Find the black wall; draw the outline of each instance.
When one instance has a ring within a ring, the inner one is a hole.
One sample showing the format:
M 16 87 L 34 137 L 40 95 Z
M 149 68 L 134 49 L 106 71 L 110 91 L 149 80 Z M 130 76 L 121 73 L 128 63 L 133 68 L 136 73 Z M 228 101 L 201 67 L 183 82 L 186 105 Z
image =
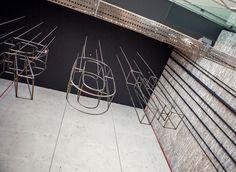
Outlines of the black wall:
M 81 50 L 86 34 L 88 37 L 88 48 L 86 52 L 94 54 L 95 47 L 97 47 L 97 40 L 101 40 L 103 49 L 104 61 L 112 68 L 116 80 L 117 92 L 114 101 L 126 105 L 131 105 L 131 103 L 124 83 L 124 79 L 117 61 L 115 57 L 116 54 L 122 57 L 118 46 L 122 46 L 129 57 L 136 58 L 136 51 L 139 51 L 150 65 L 158 76 L 161 74 L 164 67 L 172 50 L 172 47 L 168 45 L 146 37 L 142 35 L 114 25 L 72 10 L 57 5 L 46 1 L 47 0 L 22 0 L 20 1 L 8 1 L 3 5 L 1 3 L 0 12 L 0 21 L 4 21 L 11 18 L 18 17 L 25 14 L 28 17 L 21 22 L 27 26 L 31 26 L 44 20 L 43 30 L 46 31 L 51 29 L 55 26 L 59 26 L 56 35 L 56 40 L 50 47 L 50 52 L 48 62 L 48 68 L 45 73 L 44 73 L 36 79 L 36 84 L 43 87 L 50 88 L 62 91 L 66 91 L 67 83 L 69 78 L 72 65 L 76 57 L 77 52 Z

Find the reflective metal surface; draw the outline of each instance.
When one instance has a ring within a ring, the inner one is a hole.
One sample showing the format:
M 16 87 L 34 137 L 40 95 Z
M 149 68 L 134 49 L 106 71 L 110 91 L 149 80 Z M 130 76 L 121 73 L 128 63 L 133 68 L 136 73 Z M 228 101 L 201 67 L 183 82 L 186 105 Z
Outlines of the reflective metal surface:
M 101 19 L 134 31 L 140 33 L 157 40 L 164 42 L 184 51 L 192 54 L 199 55 L 204 58 L 206 58 L 213 61 L 230 68 L 236 71 L 236 59 L 211 47 L 210 48 L 199 41 L 195 39 L 177 31 L 157 22 L 144 17 L 113 5 L 108 3 L 101 0 L 47 0 L 52 2 L 72 9 L 81 12 L 88 14 Z

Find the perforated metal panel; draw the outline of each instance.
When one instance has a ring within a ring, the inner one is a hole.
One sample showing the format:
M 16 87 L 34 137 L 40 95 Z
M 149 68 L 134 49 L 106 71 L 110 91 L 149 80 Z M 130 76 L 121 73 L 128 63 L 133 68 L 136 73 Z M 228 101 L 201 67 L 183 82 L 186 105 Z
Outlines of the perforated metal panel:
M 64 6 L 77 11 L 85 13 L 90 15 L 94 15 L 98 4 L 99 0 L 47 0 L 55 3 L 56 3 L 56 4 Z
M 182 50 L 189 53 L 203 57 L 235 70 L 236 70 L 236 58 L 230 56 L 217 50 L 212 47 L 208 47 L 201 42 L 195 39 L 177 31 L 166 26 L 162 24 L 139 15 L 118 7 L 109 3 L 105 2 L 101 0 L 47 0 L 55 3 L 72 9 L 81 12 L 91 15 L 98 18 L 120 26 L 134 31 L 145 35 L 152 38 L 166 43 Z

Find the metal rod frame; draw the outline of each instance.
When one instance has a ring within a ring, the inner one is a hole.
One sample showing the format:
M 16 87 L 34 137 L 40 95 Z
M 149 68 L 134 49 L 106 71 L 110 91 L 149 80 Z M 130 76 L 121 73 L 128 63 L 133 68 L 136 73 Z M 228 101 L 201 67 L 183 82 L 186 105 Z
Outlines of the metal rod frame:
M 120 65 L 123 74 L 125 79 L 125 84 L 127 89 L 133 106 L 137 115 L 138 119 L 141 124 L 151 125 L 154 119 L 157 119 L 161 123 L 164 128 L 177 129 L 183 119 L 184 115 L 177 112 L 175 108 L 171 105 L 166 103 L 167 101 L 160 97 L 158 93 L 154 92 L 155 87 L 158 81 L 156 76 L 150 67 L 140 54 L 137 52 L 138 55 L 142 60 L 152 75 L 149 75 L 148 80 L 142 72 L 135 60 L 133 60 L 136 70 L 132 66 L 121 46 L 120 49 L 128 66 L 128 73 L 124 71 L 125 67 L 122 64 L 120 59 L 117 55 L 117 59 Z M 138 101 L 138 105 L 144 110 L 144 114 L 140 115 L 134 102 L 136 98 Z M 173 116 L 177 116 L 178 120 L 173 122 Z M 133 90 L 134 94 L 130 94 Z
M 159 106 L 162 110 L 160 113 L 159 117 L 158 119 L 156 115 L 155 117 L 161 124 L 164 128 L 175 129 L 179 128 L 178 127 L 181 123 L 185 115 L 181 112 L 180 111 L 178 112 L 176 108 L 176 107 L 169 103 L 165 97 L 159 92 L 156 92 L 155 90 L 156 84 L 157 86 L 158 78 L 157 77 L 151 68 L 140 54 L 137 52 L 138 55 L 142 61 L 144 63 L 151 73 L 152 74 L 147 81 L 148 83 L 146 84 L 151 86 L 150 90 L 152 90 L 152 95 L 150 95 L 155 97 L 155 101 Z M 141 71 L 137 64 L 138 63 L 135 63 L 139 70 L 140 71 Z M 170 125 L 171 123 L 171 127 L 167 125 L 168 123 L 168 121 Z M 173 116 L 175 116 L 175 120 L 173 120 Z M 177 116 L 177 121 L 176 119 Z M 166 110 L 167 109 L 169 110 Z
M 66 98 L 69 104 L 75 109 L 83 113 L 90 115 L 101 115 L 107 112 L 116 93 L 116 89 L 115 80 L 113 75 L 112 70 L 104 61 L 100 41 L 98 41 L 99 53 L 96 48 L 95 52 L 96 58 L 86 56 L 87 36 L 86 37 L 85 42 L 83 46 L 81 55 L 80 57 L 78 52 L 77 57 L 72 67 L 71 72 L 70 78 L 67 87 L 67 91 Z M 81 101 L 83 95 L 97 99 L 96 105 L 92 106 Z M 71 100 L 71 89 L 75 89 L 77 93 L 76 98 L 76 102 Z M 95 72 L 88 68 L 88 64 L 92 64 L 96 65 L 96 70 Z M 87 84 L 89 78 L 95 79 L 96 84 L 92 85 Z M 104 100 L 106 107 L 102 109 L 102 100 Z M 98 58 L 100 54 L 100 59 Z
M 15 88 L 15 93 L 16 97 L 19 97 L 18 93 L 19 87 L 19 79 L 25 79 L 28 87 L 30 98 L 21 97 L 19 98 L 29 99 L 33 100 L 34 95 L 35 77 L 39 76 L 46 70 L 47 66 L 47 61 L 49 50 L 49 45 L 54 41 L 55 37 L 52 38 L 52 35 L 57 28 L 57 27 L 53 28 L 47 35 L 42 38 L 38 38 L 43 34 L 40 32 L 31 39 L 22 38 L 26 35 L 30 33 L 44 23 L 42 22 L 27 30 L 17 36 L 11 37 L 3 41 L 0 45 L 8 46 L 0 55 L 0 63 L 2 67 L 2 71 L 0 74 L 0 76 L 6 73 L 13 75 L 13 79 Z M 21 27 L 8 33 L 3 35 L 0 39 L 11 36 L 26 27 Z M 21 17 L 16 19 L 5 22 L 2 24 L 7 24 L 12 22 L 17 21 L 25 17 Z M 36 39 L 41 39 L 37 42 Z M 32 34 L 29 36 L 32 37 Z
M 161 96 L 159 92 L 155 92 L 155 89 L 156 83 L 158 80 L 156 76 L 150 67 L 147 63 L 138 52 L 137 53 L 152 74 L 152 76 L 150 76 L 148 80 L 146 78 L 144 81 L 149 92 L 150 98 L 147 104 L 145 109 L 146 113 L 149 113 L 151 108 L 150 109 L 149 105 L 155 103 L 160 111 L 155 112 L 160 114 L 158 116 L 157 113 L 151 121 L 151 124 L 155 117 L 164 128 L 175 129 L 177 129 L 184 117 L 184 115 L 178 112 L 172 104 L 169 104 L 168 101 L 167 101 L 162 94 Z M 141 74 L 143 78 L 145 78 L 145 77 L 137 63 L 134 60 L 134 63 Z M 152 83 L 151 84 L 150 79 L 154 79 L 154 83 Z M 173 116 L 177 117 L 177 120 L 176 117 L 174 121 Z M 170 125 L 167 124 L 172 124 Z M 162 96 L 162 100 L 161 98 Z
M 26 17 L 24 16 L 23 16 L 13 19 L 0 23 L 0 27 L 1 26 L 14 22 L 22 19 Z

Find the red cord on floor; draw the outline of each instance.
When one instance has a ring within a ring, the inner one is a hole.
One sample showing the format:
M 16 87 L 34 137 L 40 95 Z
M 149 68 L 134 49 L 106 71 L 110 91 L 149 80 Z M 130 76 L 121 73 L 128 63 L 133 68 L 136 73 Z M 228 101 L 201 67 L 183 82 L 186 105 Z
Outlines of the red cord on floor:
M 170 164 L 167 158 L 163 148 L 156 133 L 152 125 L 151 126 L 153 131 L 155 135 L 161 149 L 167 163 L 170 170 L 170 172 L 172 172 L 172 170 L 170 166 Z

